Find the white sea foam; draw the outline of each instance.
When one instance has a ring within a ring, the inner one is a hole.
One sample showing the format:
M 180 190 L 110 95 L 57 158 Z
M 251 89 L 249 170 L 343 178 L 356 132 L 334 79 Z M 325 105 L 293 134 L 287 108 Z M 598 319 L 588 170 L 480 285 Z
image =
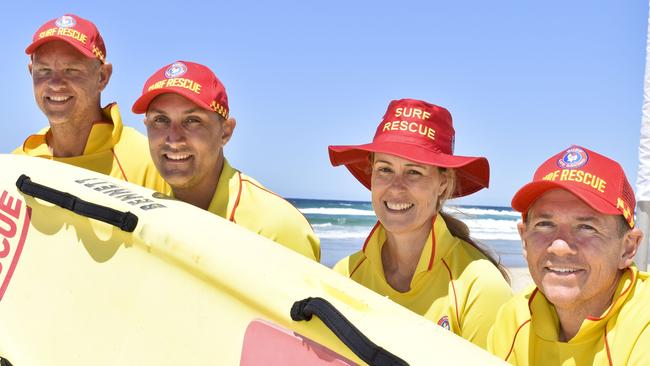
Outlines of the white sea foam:
M 476 239 L 481 240 L 501 240 L 516 241 L 520 241 L 521 239 L 519 235 L 517 234 L 500 234 L 478 233 L 472 233 L 471 236 Z
M 519 235 L 515 233 L 495 233 L 476 231 L 471 231 L 471 237 L 480 240 L 506 240 L 519 241 L 521 240 Z
M 471 207 L 460 207 L 450 206 L 446 211 L 451 214 L 462 219 L 464 218 L 489 215 L 494 216 L 501 216 L 505 219 L 519 218 L 521 214 L 517 212 L 508 210 L 486 209 Z M 368 210 L 349 208 L 307 207 L 309 208 L 300 208 L 300 211 L 304 214 L 334 215 L 347 216 L 351 215 L 358 216 L 374 216 L 375 214 L 373 210 Z
M 494 232 L 517 233 L 517 221 L 511 220 L 482 219 L 464 219 L 463 222 L 470 227 L 470 230 L 478 230 Z
M 485 240 L 519 240 L 520 238 L 517 229 L 515 220 L 478 219 L 464 219 L 463 221 L 470 229 L 471 236 L 478 239 Z
M 366 210 L 347 208 L 330 208 L 320 207 L 318 208 L 301 208 L 300 211 L 304 214 L 309 214 L 332 215 L 347 216 L 351 215 L 358 216 L 375 216 L 374 211 L 370 210 Z
M 471 207 L 462 207 L 450 206 L 447 210 L 450 214 L 460 219 L 468 225 L 472 237 L 481 240 L 520 240 L 515 224 L 520 220 L 520 213 L 508 209 Z M 362 241 L 366 238 L 374 223 L 367 225 L 359 223 L 358 219 L 354 219 L 356 224 L 352 223 L 350 216 L 361 216 L 370 218 L 375 216 L 374 211 L 359 206 L 348 203 L 342 203 L 337 207 L 313 207 L 299 208 L 304 215 L 325 215 L 332 216 L 331 222 L 321 222 L 312 226 L 321 239 L 340 240 L 357 240 Z
M 468 225 L 472 237 L 481 240 L 520 240 L 516 226 L 516 221 L 512 220 L 478 219 L 462 220 Z M 317 224 L 313 225 L 316 234 L 322 239 L 357 239 L 361 240 L 365 239 L 371 230 L 371 226 L 348 226 L 325 223 L 323 224 Z
M 319 230 L 315 228 L 316 233 L 320 239 L 334 239 L 338 240 L 351 239 L 355 239 L 360 241 L 360 242 L 366 239 L 369 233 L 371 228 L 368 228 L 368 230 L 357 230 L 353 231 L 345 230 Z
M 480 216 L 484 215 L 503 216 L 510 218 L 511 217 L 521 217 L 521 213 L 515 211 L 507 210 L 485 209 L 473 207 L 460 207 L 450 206 L 447 210 L 449 213 L 460 218 L 468 216 Z

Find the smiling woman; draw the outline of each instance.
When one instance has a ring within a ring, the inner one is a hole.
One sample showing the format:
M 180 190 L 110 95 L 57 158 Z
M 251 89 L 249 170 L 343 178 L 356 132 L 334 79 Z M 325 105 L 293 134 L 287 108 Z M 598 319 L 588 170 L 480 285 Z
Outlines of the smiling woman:
M 382 260 L 385 278 L 392 288 L 400 292 L 408 292 L 411 286 L 413 272 L 408 266 L 412 268 L 416 265 L 424 246 L 431 231 L 432 219 L 438 212 L 438 200 L 447 188 L 449 181 L 447 174 L 441 172 L 439 168 L 434 166 L 419 164 L 391 154 L 375 153 L 372 171 L 372 205 L 376 215 L 382 226 L 386 230 L 387 240 L 382 250 Z
M 423 101 L 404 99 L 391 102 L 372 143 L 354 146 L 329 146 L 330 159 L 333 165 L 345 165 L 362 184 L 371 190 L 373 208 L 379 221 L 374 227 L 360 251 L 334 265 L 335 270 L 427 318 L 482 347 L 486 346 L 487 334 L 499 306 L 511 297 L 511 292 L 500 265 L 469 238 L 469 230 L 462 222 L 440 212 L 447 198 L 469 195 L 487 186 L 489 179 L 489 164 L 483 157 L 464 157 L 453 154 L 454 131 L 450 114 L 446 109 Z

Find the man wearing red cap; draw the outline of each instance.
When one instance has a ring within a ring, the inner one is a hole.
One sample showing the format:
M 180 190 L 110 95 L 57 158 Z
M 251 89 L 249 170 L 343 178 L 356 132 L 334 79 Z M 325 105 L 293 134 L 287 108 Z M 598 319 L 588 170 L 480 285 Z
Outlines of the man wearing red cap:
M 224 156 L 223 149 L 232 136 L 236 123 L 234 119 L 229 117 L 228 99 L 224 86 L 209 68 L 193 62 L 178 61 L 161 68 L 146 81 L 141 97 L 133 104 L 133 113 L 146 113 L 145 120 L 148 135 L 150 152 L 154 162 L 161 174 L 171 187 L 174 196 L 178 199 L 209 211 L 294 250 L 316 261 L 320 259 L 320 244 L 308 222 L 297 209 L 285 200 L 266 189 L 260 183 L 231 167 Z
M 580 146 L 572 146 L 550 158 L 538 168 L 532 181 L 517 192 L 512 201 L 513 208 L 523 214 L 518 227 L 530 273 L 535 285 L 505 304 L 499 311 L 497 318 L 488 338 L 488 349 L 508 362 L 519 365 L 646 365 L 650 363 L 650 285 L 647 273 L 638 270 L 632 261 L 643 235 L 634 225 L 635 196 L 621 166 L 613 160 Z
M 48 119 L 50 126 L 27 138 L 23 145 L 16 149 L 13 153 L 45 158 L 63 162 L 99 172 L 166 193 L 168 187 L 160 176 L 147 153 L 146 139 L 133 128 L 123 127 L 117 104 L 113 103 L 102 109 L 100 102 L 101 92 L 108 84 L 112 71 L 112 65 L 106 62 L 106 49 L 99 31 L 92 22 L 72 14 L 68 14 L 47 22 L 38 29 L 33 37 L 33 41 L 25 51 L 31 58 L 29 70 L 32 76 L 36 103 Z

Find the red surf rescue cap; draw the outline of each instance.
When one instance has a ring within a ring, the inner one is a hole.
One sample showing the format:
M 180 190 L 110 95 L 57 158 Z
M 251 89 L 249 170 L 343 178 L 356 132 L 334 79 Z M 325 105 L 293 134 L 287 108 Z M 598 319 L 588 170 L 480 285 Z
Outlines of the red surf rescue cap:
M 228 119 L 229 112 L 227 95 L 224 85 L 208 67 L 197 63 L 185 61 L 177 61 L 163 67 L 154 73 L 146 82 L 143 88 L 142 95 L 137 99 L 132 108 L 133 113 L 140 114 L 145 113 L 150 103 L 156 96 L 167 93 L 173 93 L 178 94 L 190 100 L 202 108 L 215 112 L 225 119 Z
M 58 40 L 63 41 L 71 45 L 85 56 L 98 59 L 105 64 L 106 54 L 106 50 L 104 42 L 97 28 L 92 22 L 73 14 L 67 14 L 60 17 L 50 20 L 44 24 L 34 33 L 32 43 L 27 47 L 25 51 L 28 55 L 32 55 L 38 47 L 47 42 Z
M 550 157 L 536 171 L 532 181 L 521 188 L 514 196 L 511 205 L 516 211 L 521 212 L 524 220 L 531 205 L 546 192 L 553 189 L 564 189 L 572 193 L 592 208 L 600 213 L 612 215 L 623 215 L 630 227 L 634 228 L 635 195 L 620 164 L 613 160 L 581 146 L 574 145 Z

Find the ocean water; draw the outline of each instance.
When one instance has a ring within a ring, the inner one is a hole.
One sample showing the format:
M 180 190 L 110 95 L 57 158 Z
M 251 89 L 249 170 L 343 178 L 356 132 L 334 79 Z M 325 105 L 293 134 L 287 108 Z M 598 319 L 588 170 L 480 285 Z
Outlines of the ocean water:
M 377 220 L 370 202 L 305 199 L 289 199 L 306 217 L 321 240 L 321 263 L 331 267 L 339 260 L 359 250 L 362 246 L 367 236 Z M 447 205 L 446 211 L 465 222 L 470 229 L 471 236 L 498 255 L 503 264 L 510 267 L 526 265 L 522 256 L 520 239 L 515 225 L 520 219 L 520 214 L 507 207 L 477 206 L 462 206 Z

